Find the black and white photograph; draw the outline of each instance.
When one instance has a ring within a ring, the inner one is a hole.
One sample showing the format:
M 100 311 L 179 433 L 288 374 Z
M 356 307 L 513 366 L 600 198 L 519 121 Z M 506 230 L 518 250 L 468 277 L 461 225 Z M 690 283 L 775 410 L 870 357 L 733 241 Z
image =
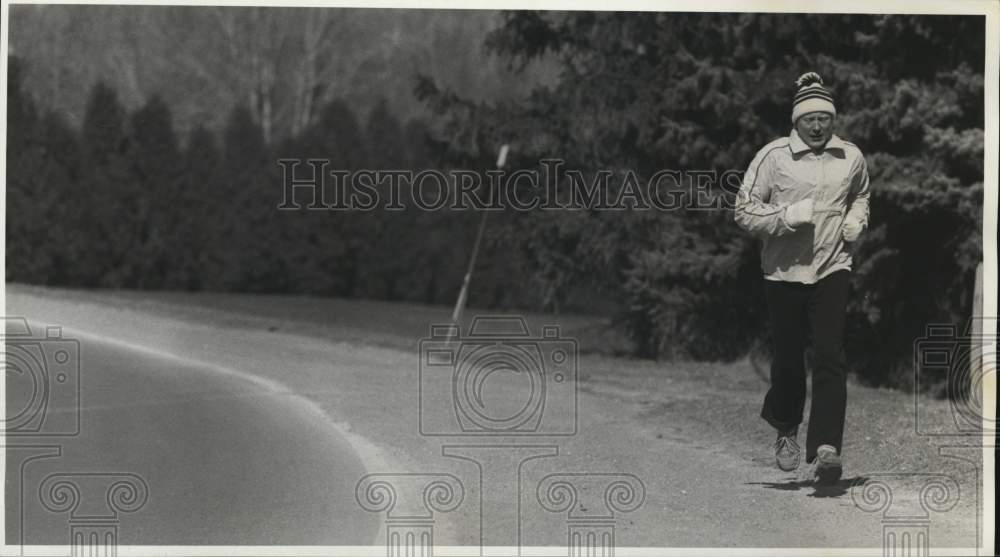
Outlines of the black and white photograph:
M 0 353 L 2 556 L 289 555 L 397 557 L 623 557 L 744 555 L 913 557 L 995 555 L 998 142 L 1000 3 L 995 0 L 771 3 L 680 0 L 532 4 L 409 0 L 344 3 L 165 2 L 120 4 L 4 2 L 2 11 L 2 269 Z

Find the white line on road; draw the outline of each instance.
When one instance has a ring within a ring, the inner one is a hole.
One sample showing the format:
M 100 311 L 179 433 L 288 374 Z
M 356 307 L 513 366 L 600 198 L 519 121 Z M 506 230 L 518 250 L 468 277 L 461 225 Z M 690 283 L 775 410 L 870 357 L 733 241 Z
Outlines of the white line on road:
M 300 394 L 278 381 L 264 378 L 239 370 L 174 354 L 152 347 L 80 330 L 75 328 L 63 326 L 65 332 L 81 339 L 86 338 L 155 357 L 176 362 L 190 367 L 207 370 L 217 374 L 238 379 L 249 383 L 265 391 L 264 395 L 256 396 L 287 396 L 305 413 L 319 419 L 348 441 L 361 461 L 367 473 L 387 471 L 406 472 L 398 463 L 393 463 L 385 456 L 384 451 L 366 438 L 354 432 L 349 424 L 337 422 L 316 402 Z M 45 324 L 31 319 L 32 324 L 47 325 Z M 251 396 L 255 395 L 233 395 L 233 397 Z

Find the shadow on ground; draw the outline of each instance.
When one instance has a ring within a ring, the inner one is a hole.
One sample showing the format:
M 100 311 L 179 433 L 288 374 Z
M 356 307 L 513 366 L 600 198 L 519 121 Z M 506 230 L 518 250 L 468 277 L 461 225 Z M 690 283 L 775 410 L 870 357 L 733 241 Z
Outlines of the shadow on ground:
M 804 480 L 796 479 L 785 482 L 750 482 L 745 485 L 759 485 L 769 489 L 773 489 L 785 491 L 798 491 L 804 489 L 813 489 L 813 491 L 806 496 L 818 498 L 829 498 L 840 497 L 848 493 L 853 486 L 859 486 L 864 484 L 868 479 L 867 477 L 860 476 L 851 478 L 843 478 L 835 483 L 826 485 L 818 484 L 815 480 L 811 479 Z

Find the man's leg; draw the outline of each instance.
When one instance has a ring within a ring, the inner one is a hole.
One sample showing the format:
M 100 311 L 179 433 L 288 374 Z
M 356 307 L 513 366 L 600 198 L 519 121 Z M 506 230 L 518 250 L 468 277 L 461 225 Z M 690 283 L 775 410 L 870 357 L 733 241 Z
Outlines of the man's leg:
M 846 404 L 846 359 L 843 347 L 844 328 L 850 275 L 849 271 L 838 271 L 820 280 L 813 291 L 808 304 L 808 314 L 815 360 L 812 383 L 812 401 L 806 447 L 806 462 L 812 462 L 820 445 L 829 445 L 835 448 L 839 454 L 842 445 Z
M 761 417 L 779 431 L 793 430 L 802 422 L 806 390 L 806 380 L 804 358 L 806 307 L 811 287 L 800 284 L 765 280 L 765 289 L 772 333 L 773 355 L 770 373 L 771 385 L 765 397 Z

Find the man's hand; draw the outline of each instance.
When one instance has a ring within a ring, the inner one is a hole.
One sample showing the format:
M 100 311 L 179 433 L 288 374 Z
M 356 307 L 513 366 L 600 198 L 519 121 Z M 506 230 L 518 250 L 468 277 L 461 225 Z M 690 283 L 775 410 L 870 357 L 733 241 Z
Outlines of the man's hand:
M 855 242 L 858 238 L 862 230 L 862 224 L 856 219 L 848 217 L 844 221 L 842 228 L 843 239 L 847 242 Z
M 814 201 L 810 197 L 796 202 L 786 207 L 784 216 L 785 223 L 792 228 L 796 228 L 804 224 L 811 223 L 812 221 L 814 206 Z

